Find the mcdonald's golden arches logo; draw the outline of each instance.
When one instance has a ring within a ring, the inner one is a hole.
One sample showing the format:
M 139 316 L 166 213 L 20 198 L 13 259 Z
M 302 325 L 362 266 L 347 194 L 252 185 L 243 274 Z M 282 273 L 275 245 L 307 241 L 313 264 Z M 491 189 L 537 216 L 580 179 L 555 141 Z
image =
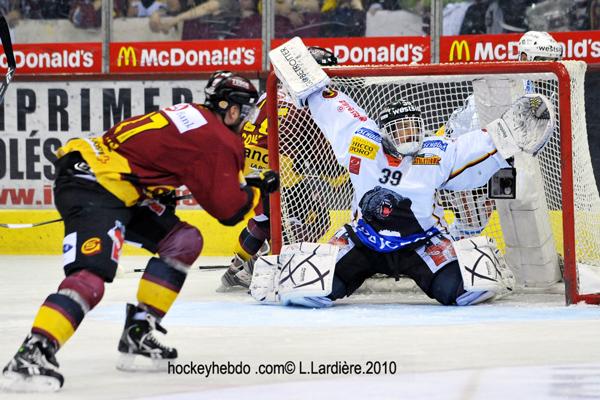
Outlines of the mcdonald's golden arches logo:
M 122 65 L 129 66 L 130 62 L 133 67 L 137 66 L 137 56 L 134 47 L 130 46 L 121 46 L 118 53 L 117 64 L 118 67 L 121 67 Z
M 466 40 L 454 40 L 450 48 L 449 57 L 449 62 L 458 61 L 463 61 L 467 62 L 471 60 L 470 48 Z M 464 53 L 464 58 L 463 56 Z

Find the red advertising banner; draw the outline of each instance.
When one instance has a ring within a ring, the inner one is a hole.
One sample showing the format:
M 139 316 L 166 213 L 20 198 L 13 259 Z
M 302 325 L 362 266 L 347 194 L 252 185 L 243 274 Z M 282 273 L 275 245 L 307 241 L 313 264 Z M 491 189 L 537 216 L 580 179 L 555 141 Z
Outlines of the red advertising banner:
M 302 39 L 307 46 L 313 45 L 327 48 L 333 51 L 341 65 L 362 65 L 428 63 L 430 60 L 430 41 L 429 37 L 355 37 L 351 38 L 312 38 Z M 277 39 L 272 42 L 272 48 L 279 46 L 287 40 L 285 39 Z
M 30 74 L 89 73 L 100 73 L 102 70 L 102 43 L 41 43 L 39 44 L 15 44 L 13 47 L 17 70 L 17 74 Z M 2 49 L 0 56 L 0 67 L 4 69 L 7 68 L 6 57 Z
M 132 72 L 141 73 L 164 72 L 168 73 L 179 72 L 207 72 L 224 69 L 235 71 L 260 71 L 262 67 L 262 41 L 257 39 L 235 40 L 208 40 L 165 42 L 127 42 L 110 44 L 110 72 Z
M 503 34 L 499 35 L 477 35 L 445 36 L 441 38 L 440 49 L 440 62 L 474 62 L 497 61 L 516 61 L 518 57 L 518 41 L 522 34 Z M 576 31 L 572 32 L 551 32 L 552 36 L 563 46 L 563 58 L 569 60 L 582 60 L 589 64 L 600 63 L 600 31 Z

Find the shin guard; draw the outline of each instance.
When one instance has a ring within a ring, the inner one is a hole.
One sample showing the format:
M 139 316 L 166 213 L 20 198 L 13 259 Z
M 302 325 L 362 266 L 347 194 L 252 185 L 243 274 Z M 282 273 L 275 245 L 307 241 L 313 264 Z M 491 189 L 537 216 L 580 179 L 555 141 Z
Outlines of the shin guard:
M 187 270 L 183 273 L 181 268 L 176 269 L 161 259 L 155 258 L 151 258 L 140 281 L 137 295 L 137 299 L 141 306 L 145 308 L 158 318 L 162 318 L 167 312 L 175 300 L 184 283 L 187 274 Z

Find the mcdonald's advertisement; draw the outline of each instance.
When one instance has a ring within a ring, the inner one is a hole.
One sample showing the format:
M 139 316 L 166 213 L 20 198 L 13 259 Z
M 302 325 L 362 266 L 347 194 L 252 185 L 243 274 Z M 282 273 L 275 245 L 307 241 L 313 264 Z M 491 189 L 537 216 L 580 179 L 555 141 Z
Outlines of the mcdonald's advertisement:
M 40 44 L 14 44 L 14 53 L 17 71 L 17 75 L 26 74 L 53 74 L 76 73 L 100 73 L 102 70 L 102 43 L 42 43 Z M 7 66 L 6 57 L 2 51 L 0 58 L 0 67 L 6 70 Z
M 250 39 L 246 40 L 216 40 L 165 42 L 110 43 L 110 72 L 206 72 L 225 69 L 235 71 L 260 71 L 262 63 L 262 41 L 258 39 Z
M 518 41 L 522 34 L 503 34 L 501 35 L 479 35 L 445 36 L 441 38 L 440 49 L 440 62 L 482 62 L 505 61 L 515 61 L 519 59 L 518 48 Z M 600 63 L 600 31 L 578 31 L 574 32 L 553 32 L 552 36 L 563 46 L 563 58 L 569 60 L 582 60 L 589 64 Z

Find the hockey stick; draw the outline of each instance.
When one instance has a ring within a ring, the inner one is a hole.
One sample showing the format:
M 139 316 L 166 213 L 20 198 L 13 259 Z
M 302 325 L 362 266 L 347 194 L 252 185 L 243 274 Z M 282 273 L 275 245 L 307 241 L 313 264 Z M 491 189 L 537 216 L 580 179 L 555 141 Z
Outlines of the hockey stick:
M 5 80 L 0 83 L 0 103 L 2 103 L 4 96 L 9 85 L 13 78 L 16 68 L 16 64 L 13 51 L 9 28 L 7 23 L 5 17 L 0 15 L 0 38 L 6 58 L 8 67 L 8 70 L 5 76 Z
M 37 223 L 19 224 L 0 223 L 0 228 L 18 229 L 31 228 L 35 227 L 54 223 L 62 221 L 62 217 L 58 219 L 50 220 Z
M 0 223 L 0 228 L 16 229 L 20 229 L 31 228 L 50 224 L 63 221 L 62 217 L 57 219 L 49 220 L 36 223 L 16 224 L 6 223 Z M 173 198 L 174 201 L 184 200 L 193 198 L 192 194 L 185 194 L 187 195 L 178 196 Z

